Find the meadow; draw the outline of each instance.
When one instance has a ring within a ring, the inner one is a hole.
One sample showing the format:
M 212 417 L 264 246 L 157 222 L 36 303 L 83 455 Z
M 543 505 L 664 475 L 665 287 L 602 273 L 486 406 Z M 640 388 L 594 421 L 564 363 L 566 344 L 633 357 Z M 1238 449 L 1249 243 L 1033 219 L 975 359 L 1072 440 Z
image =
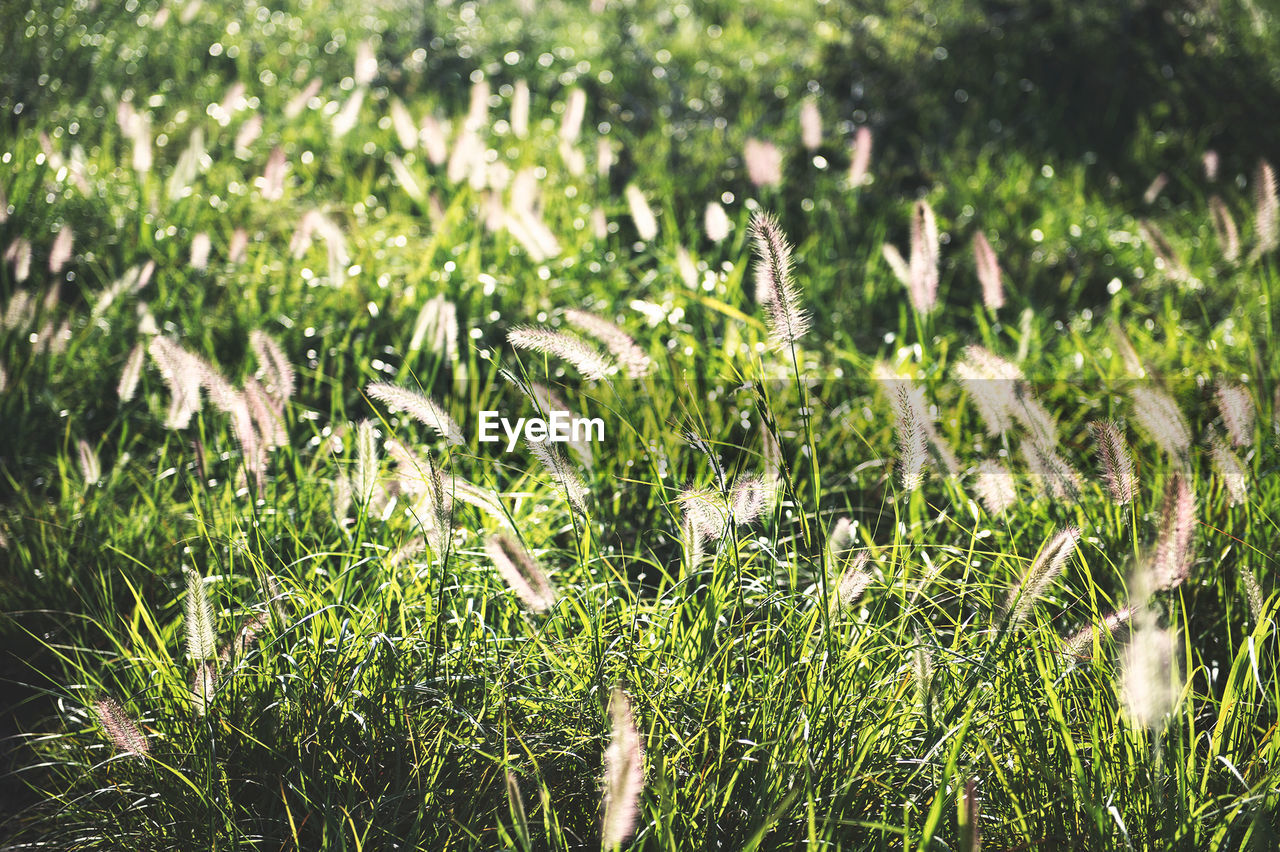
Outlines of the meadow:
M 1280 273 L 1280 22 L 1254 0 L 679 2 L 651 0 L 315 3 L 10 0 L 0 58 L 0 849 L 1273 850 L 1280 847 L 1280 594 L 1280 359 L 1276 356 Z

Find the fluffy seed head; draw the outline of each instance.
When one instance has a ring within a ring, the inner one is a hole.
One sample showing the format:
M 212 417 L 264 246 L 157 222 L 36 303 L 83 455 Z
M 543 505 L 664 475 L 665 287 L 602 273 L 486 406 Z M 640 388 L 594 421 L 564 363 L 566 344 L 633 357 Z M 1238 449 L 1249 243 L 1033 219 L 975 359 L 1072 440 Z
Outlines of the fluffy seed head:
M 478 131 L 490 125 L 488 114 L 491 89 L 488 79 L 482 79 L 475 82 L 471 88 L 469 104 L 465 127 L 473 131 Z
M 1240 571 L 1240 578 L 1245 590 L 1248 605 L 1255 624 L 1262 619 L 1266 599 L 1262 587 L 1253 571 L 1246 567 L 1242 567 Z
M 782 181 L 782 153 L 773 143 L 749 137 L 744 146 L 744 158 L 749 180 L 757 187 L 766 187 L 779 186 Z
M 12 264 L 14 271 L 14 279 L 19 285 L 29 277 L 32 254 L 32 244 L 24 237 L 16 237 L 5 251 L 4 259 Z
M 387 452 L 395 461 L 402 488 L 410 495 L 418 495 L 419 499 L 411 508 L 411 515 L 415 522 L 423 528 L 434 552 L 440 557 L 447 552 L 453 525 L 453 496 L 445 476 L 429 454 L 414 453 L 398 441 L 390 441 Z
M 548 611 L 556 602 L 557 594 L 549 579 L 527 550 L 515 539 L 504 533 L 496 533 L 486 541 L 485 551 L 507 584 L 532 612 L 541 613 Z
M 762 455 L 764 466 L 764 474 L 767 481 L 775 491 L 782 484 L 785 462 L 780 444 L 772 432 L 766 427 L 762 425 Z
M 372 421 L 362 420 L 356 427 L 356 462 L 352 480 L 353 497 L 359 505 L 364 506 L 370 503 L 377 488 L 380 475 L 380 467 L 378 457 L 378 442 L 379 434 Z
M 1153 616 L 1145 615 L 1140 618 L 1131 640 L 1122 653 L 1120 666 L 1119 691 L 1122 705 L 1135 722 L 1149 729 L 1154 729 L 1163 725 L 1167 716 L 1175 707 L 1182 690 L 1182 681 L 1178 663 L 1179 659 L 1178 638 L 1174 631 L 1157 627 Z
M 301 115 L 303 111 L 307 109 L 310 102 L 319 92 L 322 86 L 322 80 L 318 77 L 312 79 L 305 88 L 292 98 L 285 107 L 284 112 L 285 117 L 291 121 Z
M 510 212 L 502 211 L 495 211 L 496 220 L 516 239 L 536 263 L 558 255 L 561 250 L 559 242 L 539 214 L 530 210 L 514 209 Z
M 1246 471 L 1241 461 L 1222 440 L 1215 437 L 1211 442 L 1211 454 L 1214 471 L 1222 481 L 1227 493 L 1230 505 L 1241 505 L 1247 501 L 1248 479 Z
M 198 660 L 195 665 L 191 689 L 192 701 L 195 711 L 200 716 L 204 716 L 214 696 L 216 688 L 218 667 L 212 660 Z
M 648 242 L 652 241 L 658 234 L 658 223 L 641 189 L 634 184 L 629 184 L 625 189 L 624 194 L 629 207 L 631 217 L 641 240 Z
M 201 404 L 200 390 L 202 371 L 201 361 L 167 338 L 156 336 L 147 347 L 149 352 L 171 394 L 171 401 L 166 421 L 166 428 L 181 430 L 187 427 L 192 416 L 200 410 Z
M 448 142 L 449 128 L 448 123 L 441 120 L 433 115 L 425 115 L 421 121 L 419 127 L 419 139 L 432 165 L 437 166 L 444 165 L 449 158 Z
M 517 327 L 508 332 L 508 340 L 515 347 L 562 359 L 572 365 L 588 380 L 602 380 L 617 369 L 616 365 L 596 349 L 580 339 L 571 335 L 539 327 Z
M 1011 412 L 1014 417 L 1024 429 L 1032 440 L 1049 449 L 1056 447 L 1058 442 L 1057 426 L 1051 414 L 1037 398 L 1029 384 L 1025 382 L 1018 382 L 1013 385 L 1014 395 L 1014 402 Z
M 139 116 L 135 132 L 131 135 L 132 143 L 132 151 L 131 164 L 134 170 L 140 175 L 145 175 L 150 172 L 153 164 L 153 155 L 151 141 L 151 121 L 149 116 Z
M 924 423 L 920 413 L 923 406 L 918 389 L 914 389 L 906 382 L 900 382 L 894 392 L 893 399 L 899 448 L 899 471 L 902 489 L 909 492 L 919 487 L 923 480 L 923 471 L 927 456 L 927 447 Z
M 850 560 L 841 575 L 835 591 L 835 596 L 832 602 L 835 606 L 845 608 L 850 607 L 858 602 L 875 577 L 866 569 L 869 559 L 868 554 L 864 551 L 859 553 Z
M 604 344 L 630 378 L 639 378 L 649 374 L 652 370 L 652 360 L 622 329 L 605 319 L 585 311 L 570 309 L 565 315 L 569 322 L 583 332 Z
M 197 126 L 190 135 L 187 147 L 183 150 L 173 168 L 166 186 L 166 193 L 169 200 L 176 201 L 189 195 L 191 184 L 208 162 L 203 127 Z
M 362 41 L 358 44 L 354 65 L 353 78 L 357 86 L 362 87 L 370 85 L 376 76 L 378 69 L 378 62 L 371 43 L 367 41 Z
M 185 602 L 185 618 L 188 653 L 190 659 L 197 661 L 215 658 L 217 654 L 212 609 L 203 581 L 198 573 L 191 571 L 187 577 L 187 594 Z
M 1239 234 L 1236 224 L 1225 203 L 1220 196 L 1214 195 L 1209 199 L 1209 206 L 1212 222 L 1219 247 L 1225 260 L 1233 262 L 1239 259 L 1241 248 Z
M 287 162 L 284 150 L 281 146 L 275 145 L 269 155 L 262 176 L 255 182 L 263 199 L 269 201 L 280 200 L 283 196 L 285 179 L 287 174 Z
M 995 252 L 984 234 L 979 230 L 974 236 L 972 245 L 977 273 L 982 289 L 984 305 L 990 310 L 997 310 L 1005 304 L 1005 299 L 1002 282 L 1002 272 Z
M 516 776 L 508 769 L 505 774 L 506 791 L 509 805 L 519 831 L 524 838 L 529 838 L 529 827 L 523 799 Z
M 1167 173 L 1161 172 L 1153 179 L 1144 192 L 1143 199 L 1144 204 L 1148 205 L 1153 204 L 1170 181 Z
M 822 120 L 820 111 L 815 99 L 808 98 L 801 104 L 800 120 L 802 144 L 808 151 L 816 151 L 822 144 Z
M 1156 266 L 1170 279 L 1176 281 L 1185 281 L 1190 277 L 1190 273 L 1170 241 L 1156 223 L 1147 219 L 1139 220 L 1138 229 L 1139 233 L 1143 240 L 1152 250 L 1156 258 Z
M 203 270 L 207 268 L 212 245 L 209 235 L 203 231 L 195 235 L 192 240 L 188 264 L 192 269 Z
M 82 439 L 77 442 L 78 459 L 82 474 L 86 485 L 93 485 L 100 481 L 102 475 L 100 462 L 97 453 L 89 443 Z
M 250 148 L 261 135 L 263 127 L 263 120 L 261 115 L 255 113 L 244 122 L 237 133 L 234 143 L 234 148 L 237 157 L 247 158 L 250 152 Z
M 227 259 L 229 263 L 234 264 L 240 263 L 244 260 L 248 244 L 248 232 L 243 228 L 235 228 L 229 241 Z
M 510 117 L 510 126 L 513 134 L 518 138 L 524 138 L 528 133 L 530 102 L 530 91 L 527 81 L 522 79 L 516 82 L 513 89 Z
M 1210 149 L 1205 151 L 1202 157 L 1202 163 L 1205 176 L 1207 180 L 1212 182 L 1217 180 L 1220 163 L 1220 158 L 1218 153 L 1214 150 Z
M 728 237 L 732 229 L 732 225 L 723 207 L 720 203 L 713 201 L 706 206 L 704 217 L 704 228 L 707 238 L 713 242 L 719 243 Z
M 149 743 L 137 725 L 116 701 L 110 698 L 100 698 L 94 702 L 94 709 L 100 723 L 119 753 L 135 755 L 140 757 L 149 754 Z
M 136 308 L 136 312 L 138 319 L 138 333 L 145 336 L 154 336 L 159 334 L 159 327 L 154 316 L 150 310 L 149 305 L 145 303 L 139 303 Z
M 1017 502 L 1016 491 L 1012 474 L 1004 465 L 992 458 L 980 463 L 975 469 L 975 489 L 981 501 L 990 514 L 1001 514 Z
M 690 290 L 697 290 L 699 283 L 699 275 L 696 263 L 688 250 L 683 246 L 677 246 L 677 266 L 681 279 Z
M 1120 356 L 1124 366 L 1125 372 L 1130 378 L 1144 378 L 1147 374 L 1146 369 L 1133 344 L 1121 324 L 1113 320 L 1108 323 L 1115 347 Z
M 940 256 L 938 231 L 935 217 L 931 207 L 926 200 L 920 199 L 914 206 L 911 229 L 911 250 L 908 270 L 909 280 L 908 285 L 911 302 L 917 312 L 927 314 L 936 307 L 939 278 L 938 265 Z
M 122 403 L 130 401 L 133 397 L 140 379 L 145 360 L 146 350 L 142 343 L 137 343 L 133 348 L 128 356 L 117 387 L 118 398 Z
M 620 687 L 615 686 L 610 701 L 611 736 L 609 746 L 604 755 L 602 845 L 603 849 L 615 849 L 628 840 L 634 832 L 639 815 L 639 805 L 644 783 L 644 752 L 640 734 L 636 726 L 630 701 Z
M 1157 591 L 1174 589 L 1188 578 L 1192 560 L 1192 547 L 1196 523 L 1195 513 L 1196 501 L 1188 480 L 1180 473 L 1174 473 L 1167 482 L 1161 513 L 1161 526 L 1151 569 L 1151 578 L 1153 590 Z
M 911 652 L 911 668 L 918 698 L 925 707 L 927 714 L 933 691 L 935 670 L 933 653 L 917 633 L 915 645 Z
M 740 525 L 752 523 L 763 515 L 770 503 L 771 490 L 763 477 L 751 475 L 741 477 L 735 480 L 729 496 L 729 505 L 733 522 Z
M 465 179 L 472 171 L 474 165 L 483 161 L 484 146 L 477 132 L 465 124 L 454 140 L 453 148 L 449 155 L 446 171 L 446 176 L 450 183 L 458 183 Z
M 811 317 L 799 304 L 799 294 L 791 275 L 792 262 L 791 247 L 776 219 L 768 213 L 758 211 L 752 218 L 750 227 L 756 256 L 756 299 L 766 308 L 766 324 L 772 344 L 776 350 L 794 349 L 797 341 L 810 329 Z
M 1153 441 L 1170 456 L 1186 459 L 1191 443 L 1190 428 L 1175 401 L 1164 392 L 1148 386 L 1138 386 L 1131 390 L 1130 395 L 1134 405 L 1134 416 L 1136 421 Z
M 911 275 L 908 264 L 897 247 L 889 243 L 883 243 L 882 248 L 882 255 L 897 279 L 902 284 L 909 287 Z
M 584 118 L 587 100 L 585 91 L 579 88 L 574 88 L 570 92 L 566 100 L 564 112 L 559 132 L 560 140 L 565 143 L 573 144 L 579 139 Z
M 1 325 L 5 329 L 27 329 L 35 319 L 35 307 L 32 301 L 30 292 L 24 289 L 19 289 L 12 295 L 6 307 Z
M 1066 653 L 1076 659 L 1088 659 L 1092 657 L 1096 641 L 1102 637 L 1104 631 L 1107 636 L 1113 635 L 1128 624 L 1134 613 L 1132 609 L 1126 606 L 1105 617 L 1100 626 L 1092 625 L 1081 630 L 1065 642 Z
M 682 491 L 678 500 L 684 511 L 685 521 L 697 535 L 700 540 L 719 540 L 726 532 L 731 515 L 731 507 L 726 501 L 723 495 L 715 491 L 688 488 Z
M 229 86 L 218 106 L 218 112 L 229 118 L 230 114 L 238 112 L 247 107 L 247 100 L 245 96 L 247 88 L 243 82 L 237 81 Z
M 1255 227 L 1257 242 L 1253 253 L 1255 257 L 1274 251 L 1280 244 L 1280 202 L 1277 197 L 1277 183 L 1275 171 L 1269 162 L 1264 159 L 1259 161 L 1254 180 L 1255 206 Z
M 405 151 L 415 151 L 418 146 L 418 128 L 412 116 L 407 108 L 399 98 L 393 98 L 390 102 L 389 111 L 392 124 L 398 142 Z
M 344 475 L 338 475 L 333 482 L 333 514 L 339 526 L 345 527 L 353 498 L 351 484 L 349 478 Z
M 617 161 L 612 145 L 606 137 L 601 136 L 597 139 L 596 154 L 596 167 L 598 177 L 603 180 L 608 178 L 612 167 Z
M 973 400 L 986 426 L 988 434 L 994 437 L 1004 434 L 1013 427 L 1014 412 L 1020 407 L 1019 398 L 1024 375 L 1017 366 L 997 356 L 981 346 L 971 345 L 964 350 L 964 356 L 955 366 L 954 371 L 957 378 Z M 1021 390 L 1021 396 L 1025 397 L 1028 392 Z
M 50 353 L 54 355 L 61 355 L 65 353 L 71 338 L 71 328 L 69 319 L 64 319 L 52 333 L 48 342 L 48 348 Z
M 409 346 L 410 353 L 419 352 L 425 343 L 428 349 L 451 363 L 456 363 L 458 359 L 458 343 L 459 331 L 456 304 L 445 299 L 443 294 L 439 294 L 424 303 L 417 317 Z
M 566 402 L 548 387 L 538 383 L 530 383 L 527 388 L 520 382 L 515 382 L 516 386 L 533 401 L 542 415 L 549 416 L 552 412 L 561 411 L 566 413 L 570 419 L 574 419 L 574 415 Z M 591 470 L 594 464 L 591 442 L 572 434 L 571 429 L 568 447 L 587 470 Z
M 261 330 L 255 330 L 250 333 L 249 341 L 259 364 L 258 377 L 267 392 L 276 403 L 280 409 L 292 398 L 295 387 L 295 375 L 293 367 L 283 349 L 275 339 Z
M 345 238 L 339 226 L 331 219 L 318 210 L 311 210 L 303 215 L 291 240 L 290 249 L 295 258 L 302 258 L 311 249 L 313 242 L 313 235 L 318 235 L 325 241 L 328 263 L 328 278 L 334 284 L 340 283 L 344 278 L 345 265 L 351 260 L 347 250 Z
M 74 233 L 69 225 L 63 225 L 56 236 L 50 251 L 48 262 L 49 271 L 54 275 L 59 274 L 71 258 L 73 253 Z
M 833 563 L 841 559 L 854 544 L 854 526 L 848 517 L 840 517 L 832 527 L 828 535 L 827 548 L 828 560 Z
M 1082 492 L 1083 481 L 1079 473 L 1054 448 L 1034 439 L 1026 439 L 1021 442 L 1020 448 L 1031 475 L 1051 498 L 1057 500 L 1078 500 Z
M 410 169 L 398 155 L 388 154 L 387 159 L 397 182 L 409 197 L 420 204 L 426 201 L 427 196 L 426 191 Z
M 1251 446 L 1253 439 L 1255 409 L 1252 399 L 1246 390 L 1240 386 L 1220 381 L 1215 390 L 1216 402 L 1232 445 L 1236 447 Z
M 1104 484 L 1112 500 L 1119 504 L 1129 504 L 1134 498 L 1137 484 L 1132 457 L 1128 445 L 1116 424 L 1112 420 L 1091 422 L 1090 427 L 1100 458 Z
M 586 484 L 555 445 L 547 441 L 529 441 L 528 445 L 530 450 L 557 483 L 565 494 L 572 510 L 582 516 L 587 516 L 586 501 L 590 493 Z
M 378 382 L 367 385 L 366 392 L 371 398 L 381 401 L 393 411 L 404 411 L 416 420 L 434 430 L 450 444 L 457 446 L 464 443 L 460 427 L 440 405 L 425 395 L 387 383 Z
M 849 172 L 849 182 L 852 187 L 859 187 L 866 183 L 869 177 L 869 168 L 873 141 L 872 134 L 869 128 L 863 126 L 858 129 L 851 147 L 851 160 Z
M 288 444 L 288 435 L 282 418 L 269 394 L 261 383 L 253 377 L 248 377 L 244 383 L 243 397 L 254 426 L 269 450 Z
M 514 525 L 504 509 L 499 499 L 491 490 L 477 486 L 458 476 L 448 476 L 445 480 L 445 489 L 453 498 L 476 508 L 514 533 Z
M 1015 627 L 1025 621 L 1034 606 L 1061 572 L 1074 552 L 1080 537 L 1080 531 L 1072 525 L 1051 537 L 1043 546 L 1040 553 L 1020 582 L 1012 589 L 1006 606 L 1011 614 L 1011 622 Z

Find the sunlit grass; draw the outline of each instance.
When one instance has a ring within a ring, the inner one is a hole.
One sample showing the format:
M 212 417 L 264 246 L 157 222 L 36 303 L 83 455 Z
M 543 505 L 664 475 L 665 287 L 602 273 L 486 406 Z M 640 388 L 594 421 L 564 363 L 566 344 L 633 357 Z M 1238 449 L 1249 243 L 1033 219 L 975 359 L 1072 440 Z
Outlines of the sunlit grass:
M 20 245 L 1 266 L 0 602 L 13 648 L 15 811 L 3 827 L 34 848 L 598 848 L 608 748 L 629 741 L 610 695 L 623 690 L 643 749 L 644 784 L 630 841 L 638 848 L 974 849 L 975 828 L 986 848 L 1272 849 L 1279 803 L 1274 554 L 1280 544 L 1275 345 L 1276 263 L 1260 169 L 1209 177 L 1199 157 L 1151 165 L 1171 178 L 1162 195 L 1096 177 L 1094 162 L 975 143 L 921 155 L 920 189 L 936 219 L 937 304 L 913 304 L 881 246 L 925 246 L 906 154 L 878 135 L 867 185 L 849 185 L 850 145 L 858 126 L 841 94 L 817 91 L 823 144 L 805 149 L 798 124 L 803 94 L 841 37 L 831 18 L 779 6 L 582 11 L 556 5 L 521 29 L 518 16 L 376 6 L 340 13 L 246 5 L 233 25 L 214 7 L 34 10 L 14 64 L 48 76 L 34 86 L 6 71 L 0 249 L 29 241 L 29 271 L 18 281 Z M 475 440 L 481 411 L 545 415 L 535 383 L 606 427 L 603 442 L 567 448 L 562 461 Z M 1034 398 L 1052 420 L 1039 451 L 1031 402 L 992 435 L 979 389 L 958 368 L 974 344 L 1021 370 L 1018 399 Z M 794 305 L 768 307 L 757 294 L 750 221 L 773 212 L 794 250 Z M 1105 484 L 1090 422 L 1113 419 L 1134 453 L 1135 499 L 1118 504 Z M 1170 453 L 1133 388 L 1166 392 L 1187 424 L 1190 447 Z M 742 158 L 746 138 L 769 138 L 785 155 L 780 187 L 752 187 Z M 157 335 L 189 353 L 198 409 L 184 428 L 167 428 L 184 355 L 155 355 Z M 1005 305 L 987 309 L 970 242 L 980 230 L 1000 260 Z M 987 460 L 1011 471 L 1012 504 L 995 512 L 972 471 Z M 1080 475 L 1065 497 L 1034 474 L 1035 452 L 1056 454 Z M 1214 391 L 1240 386 L 1256 413 L 1238 437 Z M 109 697 L 137 724 L 149 748 L 139 751 L 94 706 Z M 131 400 L 117 398 L 120 375 L 136 345 L 151 349 Z M 192 629 L 194 588 L 209 596 L 216 656 Z M 1178 546 L 1176 482 L 1195 496 L 1190 550 Z M 1232 216 L 1243 249 L 1233 258 L 1212 223 L 1211 197 Z M 55 274 L 48 258 L 64 225 L 74 234 L 71 260 Z M 653 366 L 610 336 L 574 310 L 614 321 Z M 576 135 L 563 122 L 575 89 L 586 92 L 586 120 Z M 278 342 L 297 375 L 290 385 L 254 331 Z M 729 234 L 703 233 L 707 203 L 725 207 Z M 1160 590 L 1152 565 L 1168 557 L 1187 577 Z M 528 131 L 516 133 L 519 79 L 530 81 Z M 441 410 L 409 405 L 379 382 L 425 395 Z M 800 311 L 812 327 L 792 336 L 777 326 Z M 840 605 L 845 572 L 856 572 L 857 601 Z M 515 586 L 494 565 L 497 533 Z M 554 332 L 599 348 L 593 362 Z M 520 327 L 547 345 L 510 345 Z

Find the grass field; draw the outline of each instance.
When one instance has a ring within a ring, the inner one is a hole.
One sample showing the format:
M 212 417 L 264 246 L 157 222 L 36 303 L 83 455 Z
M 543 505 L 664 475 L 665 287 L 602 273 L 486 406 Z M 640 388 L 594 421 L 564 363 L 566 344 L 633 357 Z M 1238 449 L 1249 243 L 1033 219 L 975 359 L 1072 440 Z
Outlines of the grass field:
M 1255 1 L 681 3 L 632 0 L 348 4 L 28 1 L 6 3 L 0 57 L 0 700 L 0 849 L 422 849 L 1273 850 L 1280 847 L 1280 683 L 1276 596 L 1280 525 L 1280 199 L 1280 28 Z M 565 443 L 517 426 L 564 411 L 592 426 Z

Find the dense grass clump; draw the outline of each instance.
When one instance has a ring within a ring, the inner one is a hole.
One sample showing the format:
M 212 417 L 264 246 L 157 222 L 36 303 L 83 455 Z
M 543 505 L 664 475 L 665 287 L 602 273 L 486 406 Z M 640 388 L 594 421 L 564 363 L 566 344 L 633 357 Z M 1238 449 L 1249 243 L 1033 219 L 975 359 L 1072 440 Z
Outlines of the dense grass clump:
M 15 9 L 0 75 L 0 595 L 5 758 L 0 827 L 6 848 L 137 849 L 1274 849 L 1280 842 L 1276 555 L 1280 547 L 1280 374 L 1277 357 L 1276 23 L 1250 0 L 1174 4 L 782 3 L 371 3 L 333 11 L 315 4 L 38 3 Z

